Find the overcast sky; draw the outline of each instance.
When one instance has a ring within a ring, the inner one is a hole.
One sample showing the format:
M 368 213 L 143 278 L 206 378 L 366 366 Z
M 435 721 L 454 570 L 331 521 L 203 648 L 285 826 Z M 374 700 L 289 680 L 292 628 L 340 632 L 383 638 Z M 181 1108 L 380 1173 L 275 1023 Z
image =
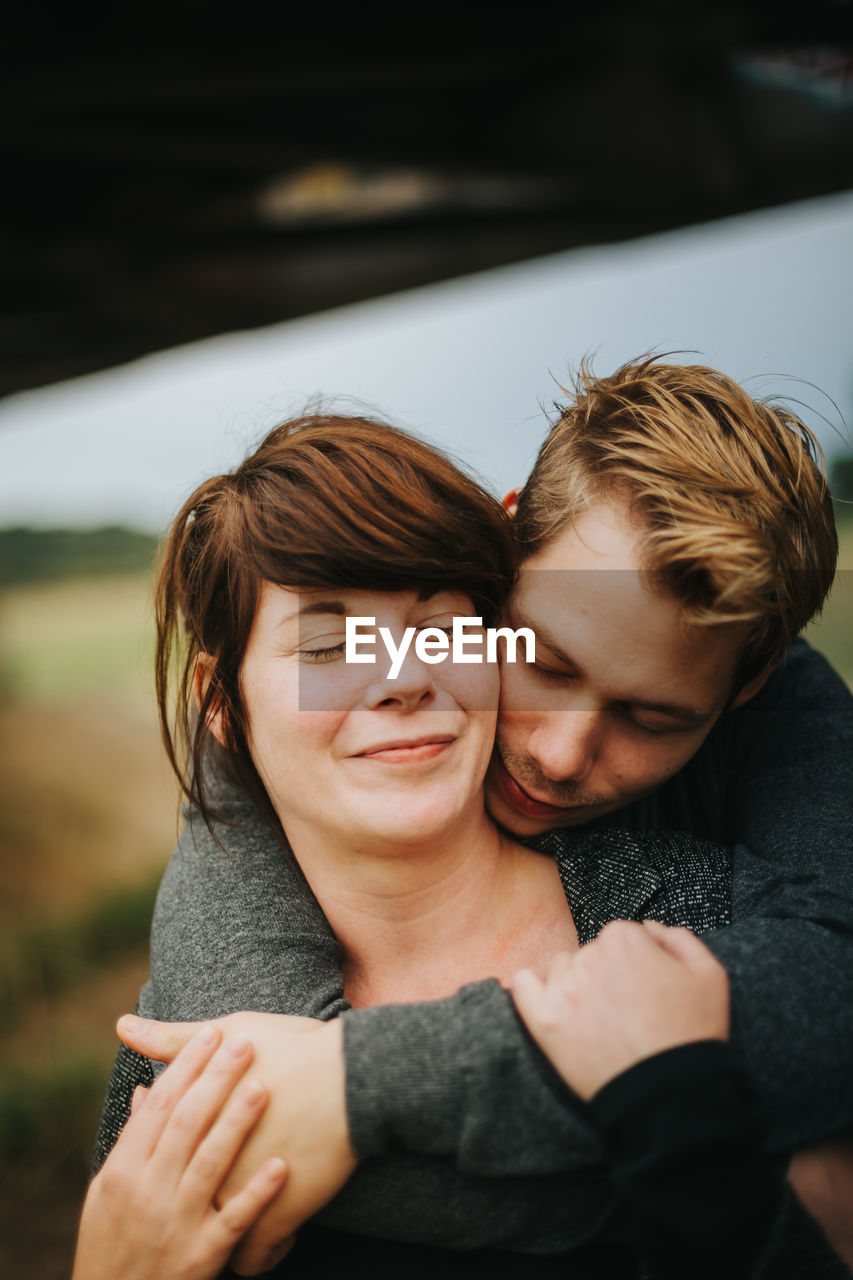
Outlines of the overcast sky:
M 317 396 L 346 409 L 368 405 L 443 445 L 476 469 L 493 489 L 503 492 L 524 479 L 545 429 L 542 412 L 559 394 L 556 384 L 583 355 L 594 352 L 599 373 L 647 349 L 690 349 L 761 394 L 787 394 L 810 405 L 805 414 L 829 454 L 853 447 L 851 432 L 827 397 L 835 401 L 848 424 L 853 420 L 853 192 L 608 247 L 571 251 L 295 321 L 198 342 L 104 372 L 0 401 L 0 524 L 27 522 L 41 524 L 123 522 L 160 530 L 198 480 L 234 465 L 261 433 Z

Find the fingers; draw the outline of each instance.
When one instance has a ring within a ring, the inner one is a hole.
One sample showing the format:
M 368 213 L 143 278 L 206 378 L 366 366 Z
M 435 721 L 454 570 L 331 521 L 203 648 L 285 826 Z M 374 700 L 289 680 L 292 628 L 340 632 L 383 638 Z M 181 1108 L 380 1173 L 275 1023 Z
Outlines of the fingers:
M 643 925 L 644 931 L 655 940 L 661 948 L 670 955 L 691 967 L 704 964 L 710 961 L 715 965 L 718 963 L 704 943 L 688 929 L 681 927 L 670 927 L 653 920 L 644 920 Z
M 534 1020 L 543 1003 L 545 996 L 545 985 L 531 969 L 524 969 L 517 972 L 510 981 L 510 989 L 518 1011 L 525 1022 Z
M 146 1096 L 149 1090 L 144 1086 L 138 1084 L 134 1089 L 131 1100 L 130 1111 L 132 1117 L 139 1109 L 144 1102 Z
M 144 1056 L 160 1061 L 171 1062 L 199 1030 L 199 1023 L 168 1023 L 139 1018 L 135 1015 L 127 1014 L 118 1019 L 116 1030 L 120 1039 L 130 1047 Z
M 238 1153 L 269 1102 L 269 1091 L 257 1081 L 249 1079 L 236 1090 L 198 1148 L 187 1169 L 184 1179 L 184 1187 L 204 1201 L 209 1202 L 222 1185 Z
M 175 1103 L 167 1127 L 162 1131 L 157 1150 L 157 1161 L 165 1177 L 177 1175 L 175 1179 L 182 1177 L 205 1136 L 217 1121 L 231 1094 L 252 1061 L 253 1049 L 245 1037 L 239 1036 L 220 1044 L 216 1052 Z M 191 1048 L 192 1041 L 167 1070 L 166 1075 L 175 1071 Z M 211 1195 L 218 1182 L 208 1189 Z M 228 1166 L 219 1177 L 220 1183 Z
M 288 1171 L 285 1162 L 278 1157 L 274 1157 L 264 1163 L 250 1179 L 243 1189 L 228 1201 L 218 1212 L 218 1229 L 229 1238 L 231 1248 L 247 1233 L 284 1185 Z M 294 1242 L 295 1237 L 291 1236 L 276 1247 L 277 1260 L 284 1257 Z
M 144 1106 L 137 1105 L 137 1111 L 127 1126 L 128 1141 L 125 1145 L 128 1157 L 140 1160 L 148 1160 L 157 1147 L 176 1107 L 215 1053 L 221 1039 L 221 1034 L 216 1027 L 202 1026 L 196 1033 L 176 1059 L 148 1090 Z

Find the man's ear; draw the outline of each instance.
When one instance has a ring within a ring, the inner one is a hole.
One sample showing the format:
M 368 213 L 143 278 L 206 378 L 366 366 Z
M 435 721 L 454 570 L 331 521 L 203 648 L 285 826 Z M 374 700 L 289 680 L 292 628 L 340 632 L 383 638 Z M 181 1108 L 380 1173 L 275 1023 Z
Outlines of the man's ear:
M 502 505 L 507 512 L 512 518 L 517 514 L 519 489 L 511 489 L 505 496 L 502 501 Z
M 778 664 L 774 664 L 754 678 L 741 688 L 734 700 L 727 709 L 732 710 L 744 705 L 752 699 L 762 688 Z
M 200 709 L 216 667 L 216 659 L 211 655 L 204 653 L 199 653 L 196 660 L 193 678 L 193 686 L 197 707 Z M 226 746 L 221 709 L 215 703 L 208 708 L 207 719 L 207 726 L 221 746 Z

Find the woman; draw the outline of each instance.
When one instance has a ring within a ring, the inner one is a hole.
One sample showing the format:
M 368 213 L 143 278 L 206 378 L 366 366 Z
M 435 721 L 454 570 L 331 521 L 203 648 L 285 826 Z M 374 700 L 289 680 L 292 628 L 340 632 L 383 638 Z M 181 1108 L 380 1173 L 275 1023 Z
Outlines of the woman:
M 507 986 L 520 968 L 545 972 L 561 953 L 577 951 L 578 937 L 556 865 L 550 858 L 518 844 L 494 826 L 484 811 L 481 786 L 494 734 L 498 672 L 493 664 L 428 663 L 409 652 L 395 681 L 383 667 L 344 662 L 345 618 L 373 618 L 397 644 L 409 628 L 438 637 L 459 616 L 479 616 L 488 627 L 496 620 L 513 572 L 513 544 L 499 506 L 426 445 L 365 419 L 313 419 L 283 425 L 235 473 L 209 481 L 186 503 L 169 536 L 158 586 L 158 687 L 167 749 L 191 801 L 205 817 L 214 812 L 203 761 L 212 735 L 242 784 L 277 822 L 343 950 L 344 997 L 355 1006 L 436 998 L 480 977 L 498 978 Z M 714 1017 L 646 1047 L 646 1053 L 698 1037 L 724 1037 L 717 998 Z M 612 1214 L 612 1198 L 603 1182 L 596 1188 L 587 1228 L 590 1237 Z M 177 722 L 170 725 L 168 679 L 183 625 L 186 644 L 179 661 Z M 726 984 L 717 965 L 691 977 L 697 990 Z M 724 922 L 719 910 L 698 903 L 695 928 Z M 631 1256 L 595 1246 L 595 1258 L 631 1269 Z M 146 1065 L 124 1060 L 118 1075 L 145 1080 Z M 550 1212 L 566 1214 L 565 1188 L 557 1187 Z M 534 1213 L 542 1211 L 547 1191 L 540 1183 L 532 1191 Z M 112 1125 L 123 1104 L 114 1087 Z M 512 1206 L 524 1198 L 512 1187 Z

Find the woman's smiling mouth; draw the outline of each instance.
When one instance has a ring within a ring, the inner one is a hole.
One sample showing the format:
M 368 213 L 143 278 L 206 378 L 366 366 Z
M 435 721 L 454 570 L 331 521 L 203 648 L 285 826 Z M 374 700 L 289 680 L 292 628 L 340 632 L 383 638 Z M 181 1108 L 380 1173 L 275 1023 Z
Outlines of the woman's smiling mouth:
M 456 739 L 454 735 L 432 735 L 415 739 L 397 739 L 371 747 L 357 753 L 354 758 L 396 764 L 416 763 L 433 759 L 444 753 Z

